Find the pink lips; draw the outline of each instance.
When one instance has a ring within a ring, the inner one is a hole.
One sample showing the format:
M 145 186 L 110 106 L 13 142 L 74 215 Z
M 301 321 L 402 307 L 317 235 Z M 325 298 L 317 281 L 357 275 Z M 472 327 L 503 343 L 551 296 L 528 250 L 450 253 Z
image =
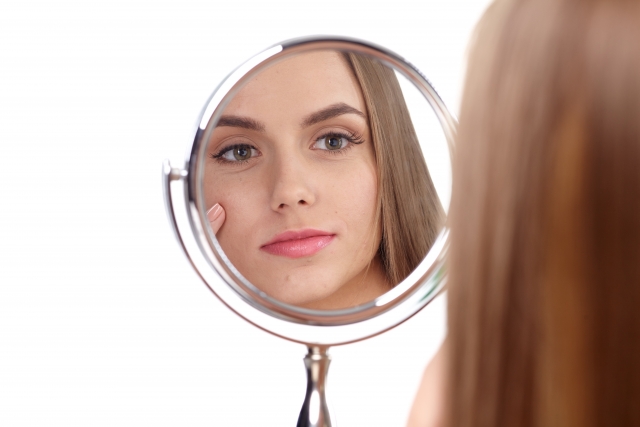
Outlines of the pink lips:
M 266 244 L 260 248 L 270 254 L 292 258 L 298 258 L 313 255 L 331 243 L 335 236 L 335 234 L 317 230 L 308 229 L 297 231 L 287 231 L 276 236 Z

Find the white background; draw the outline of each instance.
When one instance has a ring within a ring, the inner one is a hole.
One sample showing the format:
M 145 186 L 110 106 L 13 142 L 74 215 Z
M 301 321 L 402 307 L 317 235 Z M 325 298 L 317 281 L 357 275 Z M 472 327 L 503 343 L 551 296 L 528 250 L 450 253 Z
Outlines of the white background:
M 1 426 L 294 426 L 304 394 L 303 346 L 275 338 L 234 317 L 206 288 L 187 263 L 169 229 L 161 196 L 160 167 L 164 157 L 181 162 L 198 112 L 217 83 L 246 58 L 281 40 L 311 34 L 338 34 L 367 39 L 402 54 L 427 75 L 454 114 L 458 110 L 467 42 L 487 0 L 377 1 L 330 0 L 310 2 L 296 1 L 53 1 L 3 0 L 0 6 L 0 413 Z M 415 317 L 391 332 L 364 342 L 333 349 L 328 389 L 339 426 L 403 426 L 423 369 L 444 336 L 445 303 L 442 296 Z

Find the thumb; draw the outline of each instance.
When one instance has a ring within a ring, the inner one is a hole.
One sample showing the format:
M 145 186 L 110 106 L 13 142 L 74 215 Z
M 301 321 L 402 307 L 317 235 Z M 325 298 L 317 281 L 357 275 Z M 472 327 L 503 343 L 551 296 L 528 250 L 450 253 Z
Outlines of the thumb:
M 226 216 L 224 209 L 217 203 L 207 211 L 207 217 L 210 222 L 211 227 L 215 235 L 223 224 L 225 220 Z

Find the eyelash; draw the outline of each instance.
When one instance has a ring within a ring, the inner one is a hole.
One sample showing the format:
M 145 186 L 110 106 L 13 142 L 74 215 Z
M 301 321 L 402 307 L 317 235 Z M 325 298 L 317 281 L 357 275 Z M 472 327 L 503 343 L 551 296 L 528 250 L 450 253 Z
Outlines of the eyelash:
M 351 131 L 328 131 L 315 139 L 314 143 L 316 143 L 320 140 L 329 137 L 345 138 L 349 143 L 346 147 L 335 150 L 319 150 L 328 152 L 334 155 L 342 154 L 353 145 L 357 145 L 361 144 L 365 141 L 362 135 Z M 214 154 L 210 154 L 211 158 L 221 163 L 238 165 L 246 163 L 250 160 L 249 159 L 245 160 L 231 161 L 224 159 L 222 156 L 228 152 L 238 148 L 245 148 L 252 149 L 259 151 L 256 147 L 248 144 L 232 144 L 234 145 L 226 146 Z
M 315 139 L 314 144 L 320 140 L 329 137 L 335 137 L 342 138 L 346 139 L 349 143 L 346 147 L 335 150 L 319 150 L 328 152 L 334 155 L 343 154 L 354 145 L 358 145 L 365 142 L 364 137 L 360 134 L 354 132 L 348 131 L 333 131 L 333 130 L 325 133 Z
M 219 162 L 227 164 L 233 164 L 237 165 L 247 163 L 249 159 L 245 160 L 231 161 L 224 159 L 222 156 L 228 152 L 238 148 L 246 148 L 255 150 L 260 151 L 256 147 L 249 144 L 244 144 L 235 144 L 225 147 L 220 150 L 215 154 L 210 154 L 211 158 Z

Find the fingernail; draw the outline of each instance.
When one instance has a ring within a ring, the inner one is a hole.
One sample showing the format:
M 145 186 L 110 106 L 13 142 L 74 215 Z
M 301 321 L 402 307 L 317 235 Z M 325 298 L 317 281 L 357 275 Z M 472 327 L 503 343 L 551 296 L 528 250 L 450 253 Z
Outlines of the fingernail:
M 207 218 L 208 218 L 210 222 L 215 220 L 219 217 L 222 212 L 222 208 L 221 207 L 217 202 L 214 206 L 207 211 Z

